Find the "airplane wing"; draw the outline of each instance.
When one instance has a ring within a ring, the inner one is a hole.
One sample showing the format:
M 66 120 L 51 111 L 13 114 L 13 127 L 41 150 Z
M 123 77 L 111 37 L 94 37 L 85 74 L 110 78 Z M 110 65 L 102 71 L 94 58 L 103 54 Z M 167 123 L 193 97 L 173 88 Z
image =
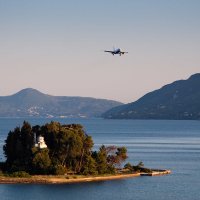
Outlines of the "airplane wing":
M 105 50 L 104 52 L 114 53 L 112 52 L 114 51 L 109 51 Z
M 129 52 L 121 52 L 121 54 L 124 54 Z

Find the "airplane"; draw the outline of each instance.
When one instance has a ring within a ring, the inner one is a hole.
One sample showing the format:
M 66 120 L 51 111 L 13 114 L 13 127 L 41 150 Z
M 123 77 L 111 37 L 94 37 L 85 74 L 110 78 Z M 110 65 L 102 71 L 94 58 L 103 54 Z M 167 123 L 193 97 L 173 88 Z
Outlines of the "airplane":
M 129 53 L 127 52 L 121 51 L 119 47 L 118 49 L 113 49 L 113 51 L 109 51 L 105 50 L 104 52 L 106 52 L 111 53 L 114 57 L 115 54 L 119 54 L 121 57 L 122 54 Z

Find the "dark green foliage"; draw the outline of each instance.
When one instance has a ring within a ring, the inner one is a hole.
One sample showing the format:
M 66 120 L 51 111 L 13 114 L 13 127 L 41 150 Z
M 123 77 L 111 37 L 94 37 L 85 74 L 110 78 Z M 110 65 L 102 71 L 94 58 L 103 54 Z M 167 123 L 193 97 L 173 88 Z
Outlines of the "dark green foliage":
M 5 156 L 6 156 L 7 160 L 7 164 L 10 169 L 15 171 L 16 170 L 25 170 L 25 171 L 29 169 L 31 164 L 32 156 L 32 150 L 31 150 L 34 144 L 34 135 L 32 131 L 32 129 L 29 123 L 28 122 L 24 122 L 22 128 L 16 127 L 14 131 L 10 131 L 6 140 L 5 139 L 5 144 L 3 148 Z
M 88 175 L 94 175 L 98 174 L 96 161 L 95 160 L 94 158 L 90 156 L 86 156 L 85 159 L 85 164 L 83 165 L 81 174 Z
M 39 149 L 35 147 L 32 150 L 33 154 L 32 163 L 32 171 L 30 171 L 34 174 L 48 174 L 50 171 L 51 164 L 51 160 L 50 160 L 48 152 L 49 152 L 48 149 Z
M 28 122 L 24 122 L 22 128 L 16 127 L 14 131 L 10 131 L 4 145 L 4 153 L 7 159 L 6 162 L 7 168 L 10 172 L 25 171 L 31 174 L 53 174 L 60 175 L 64 174 L 68 171 L 79 174 L 96 174 L 115 173 L 115 167 L 120 165 L 127 157 L 127 152 L 125 147 L 118 148 L 111 146 L 106 148 L 103 144 L 100 148 L 98 152 L 92 152 L 93 142 L 92 137 L 86 134 L 82 126 L 78 124 L 62 125 L 58 122 L 51 122 L 41 126 L 37 125 L 32 128 Z M 34 137 L 43 136 L 46 144 L 48 148 L 40 149 L 39 147 L 35 147 L 34 142 Z
M 147 173 L 152 173 L 152 170 L 147 168 L 140 168 L 140 172 Z
M 84 156 L 90 152 L 93 145 L 93 141 L 90 139 L 91 140 L 90 144 L 87 144 L 89 140 L 87 135 L 84 133 L 83 128 L 81 125 L 74 125 L 76 124 L 60 126 L 60 123 L 56 122 L 51 122 L 50 124 L 46 124 L 45 126 L 40 128 L 43 130 L 43 135 L 45 139 L 47 145 L 49 149 L 49 153 L 50 157 L 52 160 L 53 164 L 66 166 L 66 168 L 79 172 L 81 170 L 82 164 L 84 161 Z
M 82 172 L 84 172 L 84 174 L 88 173 L 89 174 L 94 174 L 98 173 L 96 171 L 96 162 L 92 156 L 92 153 L 93 141 L 91 136 L 85 135 L 85 136 L 83 140 L 83 145 L 81 151 L 80 159 L 77 170 L 79 173 Z
M 97 152 L 96 156 L 95 160 L 96 159 L 97 166 L 97 170 L 99 174 L 104 174 L 108 172 L 107 156 L 107 154 L 106 147 L 103 145 L 102 145 L 99 150 L 99 152 Z
M 0 170 L 1 172 L 6 171 L 6 163 L 4 162 L 0 162 Z
M 133 169 L 133 165 L 132 167 L 131 162 L 130 164 L 129 162 L 125 164 L 124 167 L 124 168 L 129 170 L 132 171 Z
M 137 165 L 131 165 L 130 163 L 126 163 L 124 166 L 124 168 L 129 170 L 131 172 L 139 172 L 150 173 L 153 171 L 151 169 L 145 168 L 143 162 L 140 161 Z
M 53 165 L 52 171 L 51 169 L 52 174 L 57 175 L 64 175 L 67 171 L 66 167 L 61 165 L 55 165 L 54 167 Z
M 121 165 L 125 160 L 127 157 L 127 151 L 125 147 L 122 147 L 118 148 L 114 146 L 110 146 L 104 147 L 106 146 L 102 145 L 99 150 L 98 152 L 93 153 L 93 157 L 95 158 L 97 167 L 97 170 L 99 174 L 106 174 L 104 173 L 112 174 L 116 172 L 116 167 Z
M 17 171 L 15 172 L 14 172 L 8 175 L 11 177 L 25 178 L 28 178 L 32 176 L 28 173 L 24 171 Z
M 141 168 L 144 167 L 144 164 L 141 160 L 137 165 L 137 167 Z
M 119 147 L 118 149 L 117 147 L 116 158 L 116 165 L 120 166 L 121 164 L 122 163 L 126 160 L 128 156 L 127 155 L 127 151 L 126 147 Z

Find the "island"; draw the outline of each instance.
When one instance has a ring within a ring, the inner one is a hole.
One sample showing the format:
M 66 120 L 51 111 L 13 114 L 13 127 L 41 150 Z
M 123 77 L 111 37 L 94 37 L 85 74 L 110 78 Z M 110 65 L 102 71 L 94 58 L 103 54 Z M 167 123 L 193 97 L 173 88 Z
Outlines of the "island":
M 78 124 L 62 124 L 53 121 L 42 126 L 38 125 L 33 126 L 24 120 L 22 127 L 17 127 L 9 132 L 3 149 L 6 161 L 0 163 L 0 183 L 47 183 L 51 184 L 60 183 L 69 183 L 95 181 L 100 181 L 134 177 L 141 176 L 148 176 L 161 175 L 170 173 L 170 170 L 156 170 L 145 168 L 143 163 L 141 161 L 136 165 L 132 165 L 131 163 L 127 163 L 122 167 L 121 167 L 128 157 L 126 147 L 108 146 L 103 145 L 97 150 L 93 152 L 93 138 L 86 133 L 82 125 Z

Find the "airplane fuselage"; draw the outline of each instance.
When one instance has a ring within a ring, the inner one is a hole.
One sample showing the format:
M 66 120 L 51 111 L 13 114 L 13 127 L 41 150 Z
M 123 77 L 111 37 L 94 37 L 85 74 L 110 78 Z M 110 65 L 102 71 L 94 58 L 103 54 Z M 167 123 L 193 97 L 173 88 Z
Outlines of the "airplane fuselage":
M 120 54 L 121 52 L 121 50 L 119 48 L 113 51 L 115 55 L 116 54 Z
M 121 57 L 121 54 L 124 54 L 129 52 L 124 52 L 120 50 L 120 48 L 116 49 L 112 50 L 114 51 L 109 51 L 105 50 L 104 52 L 107 52 L 113 54 L 111 55 L 119 54 Z

